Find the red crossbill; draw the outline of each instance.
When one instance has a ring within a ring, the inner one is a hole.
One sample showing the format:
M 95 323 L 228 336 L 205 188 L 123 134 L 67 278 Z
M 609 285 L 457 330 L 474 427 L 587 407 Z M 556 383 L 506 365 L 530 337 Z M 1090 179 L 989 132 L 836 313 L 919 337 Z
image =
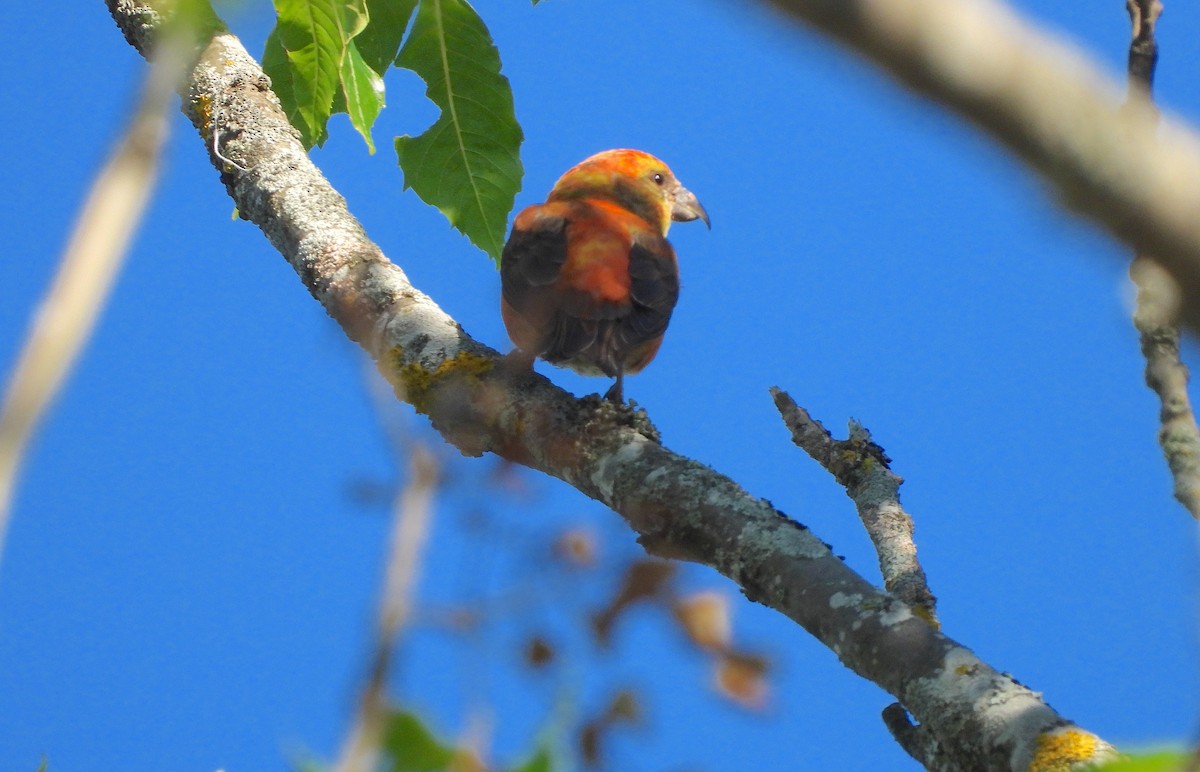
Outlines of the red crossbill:
M 501 257 L 502 316 L 509 335 L 519 350 L 514 354 L 531 362 L 535 357 L 586 374 L 616 378 L 605 399 L 623 402 L 623 376 L 642 370 L 656 355 L 679 295 L 679 274 L 675 252 L 665 237 L 672 221 L 702 220 L 711 227 L 708 215 L 695 196 L 681 185 L 664 162 L 642 151 L 619 149 L 595 154 L 566 172 L 557 182 L 544 203 L 528 207 L 517 216 Z

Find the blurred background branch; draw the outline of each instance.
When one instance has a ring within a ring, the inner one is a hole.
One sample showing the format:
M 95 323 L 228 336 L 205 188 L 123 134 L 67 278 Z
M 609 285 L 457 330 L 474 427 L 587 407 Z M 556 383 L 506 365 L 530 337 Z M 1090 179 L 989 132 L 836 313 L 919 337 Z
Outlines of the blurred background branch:
M 45 412 L 59 391 L 92 332 L 126 254 L 131 239 L 142 218 L 155 183 L 167 130 L 169 102 L 189 65 L 191 50 L 189 37 L 177 29 L 165 31 L 161 45 L 157 46 L 128 126 L 94 182 L 70 236 L 53 283 L 39 308 L 8 383 L 0 413 L 0 554 L 1 558 L 22 458 Z
M 1200 331 L 1200 217 L 1200 139 L 1193 128 L 1167 120 L 1159 131 L 1157 111 L 1147 97 L 1134 89 L 1123 105 L 1119 86 L 1079 50 L 1038 30 L 1006 5 L 990 0 L 964 0 L 950 4 L 935 0 L 768 0 L 774 7 L 842 43 L 908 87 L 970 121 L 1040 174 L 1058 195 L 1061 207 L 1087 218 L 1139 252 L 1154 255 L 1180 285 L 1182 320 L 1194 333 Z
M 435 456 L 422 443 L 396 439 L 396 454 L 407 456 L 407 481 L 397 493 L 393 503 L 393 526 L 378 612 L 373 650 L 370 656 L 369 675 L 358 706 L 355 720 L 335 768 L 339 772 L 368 772 L 377 768 L 384 735 L 390 713 L 386 689 L 391 662 L 402 632 L 411 617 L 424 547 L 428 535 L 439 471 Z

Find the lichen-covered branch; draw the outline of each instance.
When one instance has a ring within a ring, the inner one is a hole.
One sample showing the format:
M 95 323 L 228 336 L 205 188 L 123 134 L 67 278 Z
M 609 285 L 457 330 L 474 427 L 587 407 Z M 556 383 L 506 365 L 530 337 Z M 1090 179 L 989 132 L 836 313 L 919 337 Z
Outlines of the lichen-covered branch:
M 1175 279 L 1151 256 L 1139 252 L 1130 266 L 1130 276 L 1137 288 L 1136 305 L 1132 321 L 1139 334 L 1141 350 L 1146 361 L 1145 381 L 1160 399 L 1160 425 L 1158 437 L 1174 481 L 1174 495 L 1194 518 L 1200 519 L 1200 434 L 1187 390 L 1189 374 L 1180 357 L 1180 332 L 1178 327 L 1180 292 Z M 1159 0 L 1126 0 L 1132 28 L 1128 60 L 1129 89 L 1131 98 L 1136 94 L 1150 100 L 1158 55 L 1155 27 L 1163 6 Z
M 878 556 L 885 587 L 892 595 L 902 600 L 932 625 L 937 626 L 936 599 L 928 587 L 924 572 L 918 560 L 913 536 L 914 522 L 899 502 L 899 487 L 903 479 L 890 470 L 890 460 L 862 425 L 852 419 L 847 440 L 834 440 L 829 431 L 786 393 L 773 386 L 770 393 L 795 443 L 835 477 L 853 501 Z M 886 727 L 903 749 L 927 768 L 934 769 L 953 764 L 941 758 L 937 739 L 926 727 L 913 725 L 902 703 L 894 703 L 884 710 L 882 716 Z
M 771 393 L 777 407 L 796 444 L 834 476 L 854 502 L 860 517 L 878 555 L 884 586 L 891 594 L 905 602 L 932 624 L 936 624 L 936 599 L 928 587 L 924 571 L 919 562 L 913 536 L 914 522 L 899 502 L 899 487 L 904 480 L 889 469 L 890 460 L 880 446 L 873 442 L 869 432 L 855 421 L 851 421 L 847 440 L 834 440 L 827 429 L 783 391 L 773 386 Z
M 1200 136 L 1177 121 L 1164 121 L 1160 129 L 1155 108 L 1144 95 L 1133 94 L 1125 105 L 1120 85 L 1105 75 L 1080 52 L 1042 33 L 1002 4 L 987 0 L 768 0 L 773 5 L 864 56 L 900 82 L 970 120 L 1039 173 L 1059 196 L 1064 207 L 1095 222 L 1140 253 L 1154 255 L 1181 287 L 1183 323 L 1200 333 L 1200 204 Z
M 734 580 L 748 597 L 782 612 L 828 646 L 848 668 L 893 694 L 939 747 L 939 768 L 1024 770 L 1101 759 L 1112 750 L 1105 742 L 1057 714 L 1036 693 L 986 664 L 896 599 L 854 573 L 813 533 L 718 473 L 661 446 L 641 415 L 595 397 L 577 400 L 536 374 L 509 371 L 497 353 L 473 340 L 369 240 L 340 197 L 308 159 L 259 66 L 234 37 L 217 32 L 206 47 L 183 95 L 183 107 L 242 216 L 259 226 L 330 315 L 369 353 L 400 396 L 429 418 L 447 441 L 469 456 L 492 452 L 563 480 L 622 515 L 650 552 L 705 563 Z M 153 36 L 158 14 L 143 0 L 106 0 L 117 23 L 140 51 Z

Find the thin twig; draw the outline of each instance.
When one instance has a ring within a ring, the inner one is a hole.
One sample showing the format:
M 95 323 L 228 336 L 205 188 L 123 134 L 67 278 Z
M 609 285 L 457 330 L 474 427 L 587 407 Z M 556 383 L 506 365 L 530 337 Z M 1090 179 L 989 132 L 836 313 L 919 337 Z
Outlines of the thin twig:
M 899 487 L 904 480 L 889 469 L 890 460 L 881 447 L 873 442 L 868 431 L 856 421 L 850 421 L 848 440 L 834 440 L 822 424 L 797 405 L 787 393 L 774 386 L 770 391 L 777 407 L 796 444 L 832 474 L 853 501 L 877 553 L 885 587 L 891 594 L 913 607 L 914 611 L 936 626 L 936 599 L 928 587 L 924 572 L 918 560 L 913 535 L 913 519 L 903 509 L 899 500 Z
M 433 454 L 421 444 L 409 443 L 409 480 L 394 500 L 394 525 L 377 622 L 377 629 L 368 682 L 360 701 L 355 723 L 343 747 L 341 756 L 335 768 L 339 772 L 368 772 L 376 768 L 389 710 L 386 694 L 387 677 L 400 634 L 411 615 L 416 582 L 419 575 L 420 558 L 426 541 L 438 475 L 438 466 Z
M 1173 478 L 1175 496 L 1194 518 L 1200 519 L 1200 433 L 1187 390 L 1189 371 L 1180 358 L 1180 332 L 1178 324 L 1180 290 L 1174 278 L 1150 255 L 1136 254 L 1130 268 L 1130 276 L 1137 288 L 1136 305 L 1132 320 L 1139 334 L 1141 350 L 1146 361 L 1145 381 L 1160 399 L 1160 424 L 1158 438 Z M 1126 6 L 1132 23 L 1132 33 L 1128 59 L 1129 95 L 1140 93 L 1145 100 L 1150 100 L 1158 55 L 1154 26 L 1163 8 L 1159 0 L 1127 0 Z
M 1132 22 L 1132 36 L 1128 59 L 1128 73 L 1131 87 L 1136 84 L 1144 89 L 1147 96 L 1151 93 L 1158 57 L 1158 50 L 1155 34 L 1155 25 L 1164 8 L 1161 0 L 1126 0 L 1126 6 Z
M 19 470 L 26 447 L 93 330 L 100 311 L 110 291 L 155 184 L 161 149 L 168 131 L 168 101 L 190 65 L 182 36 L 158 47 L 128 127 L 93 184 L 62 257 L 57 274 L 36 315 L 9 382 L 0 414 L 0 551 L 2 555 Z
M 1159 396 L 1160 406 L 1158 438 L 1173 478 L 1174 496 L 1194 518 L 1200 519 L 1200 433 L 1187 390 L 1189 371 L 1180 358 L 1180 332 L 1170 309 L 1178 304 L 1178 287 L 1173 278 L 1152 258 L 1139 254 L 1130 265 L 1130 276 L 1137 287 L 1136 306 L 1133 317 L 1133 323 L 1139 334 L 1141 350 L 1146 361 L 1145 382 Z

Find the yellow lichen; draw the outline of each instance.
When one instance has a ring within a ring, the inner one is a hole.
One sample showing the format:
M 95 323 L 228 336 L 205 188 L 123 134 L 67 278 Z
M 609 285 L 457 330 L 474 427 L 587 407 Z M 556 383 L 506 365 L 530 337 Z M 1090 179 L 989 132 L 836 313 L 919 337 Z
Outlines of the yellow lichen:
M 398 346 L 389 351 L 389 361 L 392 377 L 388 379 L 396 386 L 397 394 L 400 398 L 411 403 L 420 412 L 428 412 L 428 399 L 431 391 L 438 382 L 450 376 L 458 376 L 476 379 L 488 372 L 494 367 L 493 359 L 468 352 L 462 352 L 444 361 L 433 370 L 427 369 L 418 362 L 402 363 L 403 352 Z
M 211 133 L 212 109 L 212 99 L 208 95 L 200 94 L 195 101 L 195 110 L 201 122 L 201 131 L 205 134 Z
M 1042 733 L 1037 737 L 1035 753 L 1029 767 L 1030 772 L 1067 772 L 1080 766 L 1098 761 L 1097 753 L 1100 748 L 1100 741 L 1094 734 L 1075 728 Z
M 940 630 L 940 623 L 931 609 L 925 606 L 917 604 L 912 607 L 913 614 L 927 623 L 936 630 Z

